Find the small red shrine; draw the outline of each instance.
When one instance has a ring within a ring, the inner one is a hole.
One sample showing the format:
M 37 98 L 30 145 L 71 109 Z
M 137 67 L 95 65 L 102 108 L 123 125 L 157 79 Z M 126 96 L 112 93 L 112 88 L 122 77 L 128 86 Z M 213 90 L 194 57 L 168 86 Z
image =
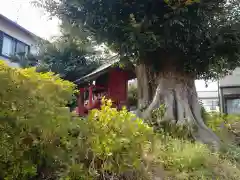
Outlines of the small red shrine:
M 88 111 L 93 109 L 100 108 L 101 104 L 101 99 L 103 96 L 107 98 L 112 100 L 114 106 L 119 109 L 123 106 L 128 106 L 127 99 L 127 93 L 128 81 L 135 78 L 135 74 L 132 69 L 134 67 L 126 68 L 121 68 L 115 64 L 119 61 L 117 60 L 111 60 L 111 62 L 103 65 L 98 68 L 91 73 L 75 81 L 78 86 L 80 91 L 80 95 L 78 97 L 78 102 L 77 113 L 81 116 L 88 114 Z

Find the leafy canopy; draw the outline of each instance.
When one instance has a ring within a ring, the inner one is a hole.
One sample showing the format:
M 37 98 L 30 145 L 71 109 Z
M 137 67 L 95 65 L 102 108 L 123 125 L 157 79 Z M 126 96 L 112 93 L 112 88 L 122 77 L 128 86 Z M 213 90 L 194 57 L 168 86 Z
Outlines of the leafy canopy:
M 40 52 L 36 55 L 30 54 L 18 54 L 11 57 L 11 61 L 19 64 L 21 68 L 26 68 L 36 66 L 37 72 L 45 72 L 50 71 L 60 75 L 65 80 L 73 81 L 87 74 L 99 66 L 100 62 L 99 57 L 97 60 L 95 53 L 97 53 L 89 43 L 87 40 L 79 40 L 79 39 L 65 34 L 55 39 L 53 43 L 45 42 L 39 47 Z
M 219 74 L 224 74 L 233 69 L 239 65 L 239 37 L 238 26 L 239 6 L 236 0 L 144 0 L 83 0 L 42 0 L 40 4 L 48 10 L 53 15 L 57 16 L 61 19 L 69 22 L 75 26 L 80 28 L 84 28 L 93 33 L 97 39 L 102 42 L 106 42 L 116 50 L 123 57 L 132 57 L 131 59 L 141 60 L 146 64 L 153 65 L 158 71 L 166 67 L 172 67 L 174 71 L 182 71 L 193 74 L 196 78 L 216 78 Z
M 54 72 L 60 74 L 61 77 L 67 80 L 73 81 L 85 75 L 90 72 L 94 69 L 99 66 L 99 62 L 96 59 L 94 55 L 95 52 L 89 44 L 83 41 L 67 36 L 69 35 L 65 35 L 60 37 L 52 44 L 48 44 L 43 47 L 40 54 L 40 65 L 38 68 L 40 71 L 45 70 Z

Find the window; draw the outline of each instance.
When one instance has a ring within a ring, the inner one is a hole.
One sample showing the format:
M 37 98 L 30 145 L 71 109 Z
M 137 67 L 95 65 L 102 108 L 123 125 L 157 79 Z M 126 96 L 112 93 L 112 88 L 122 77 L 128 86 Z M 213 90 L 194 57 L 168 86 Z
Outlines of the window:
M 11 37 L 5 36 L 3 36 L 3 40 L 2 51 L 2 55 L 8 56 L 8 57 L 12 55 L 13 53 L 14 55 L 15 45 L 15 44 Z
M 213 111 L 217 110 L 217 106 L 213 105 L 211 105 L 210 108 L 211 111 Z
M 240 99 L 227 99 L 226 103 L 227 101 L 227 113 L 232 114 L 240 114 Z
M 218 99 L 202 99 L 202 102 L 203 106 L 207 109 L 205 110 L 216 111 L 218 107 Z
M 25 53 L 25 49 L 26 45 L 20 42 L 17 42 L 16 47 L 16 53 Z
M 29 46 L 22 42 L 9 36 L 4 34 L 3 37 L 2 49 L 2 53 L 1 54 L 5 56 L 10 57 L 12 55 L 20 54 L 23 55 L 27 54 L 29 51 Z

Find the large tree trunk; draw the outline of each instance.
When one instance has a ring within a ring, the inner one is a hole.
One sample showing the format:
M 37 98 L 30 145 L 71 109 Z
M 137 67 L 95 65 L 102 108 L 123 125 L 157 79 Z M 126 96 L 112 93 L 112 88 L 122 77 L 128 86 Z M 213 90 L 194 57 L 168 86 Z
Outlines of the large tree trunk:
M 194 81 L 194 77 L 188 74 L 173 72 L 165 71 L 165 73 L 159 73 L 153 77 L 153 76 L 148 73 L 148 69 L 143 65 L 139 65 L 136 70 L 138 86 L 139 109 L 145 107 L 143 111 L 142 109 L 139 114 L 143 119 L 147 119 L 151 117 L 151 114 L 154 109 L 159 108 L 161 104 L 164 104 L 166 108 L 166 111 L 162 120 L 171 122 L 181 125 L 187 124 L 193 127 L 192 134 L 195 139 L 204 143 L 213 145 L 217 148 L 219 146 L 220 142 L 219 138 L 204 124 L 201 114 L 201 107 L 199 103 L 196 90 Z M 152 82 L 154 78 L 154 83 L 150 83 L 150 78 Z M 153 89 L 156 93 L 150 93 Z
M 149 78 L 148 71 L 147 67 L 143 64 L 141 64 L 136 67 L 137 83 L 139 88 L 137 88 L 138 94 L 138 109 L 141 110 L 145 108 L 150 102 L 151 101 L 150 96 L 150 89 L 149 89 L 151 85 L 149 84 L 150 80 Z

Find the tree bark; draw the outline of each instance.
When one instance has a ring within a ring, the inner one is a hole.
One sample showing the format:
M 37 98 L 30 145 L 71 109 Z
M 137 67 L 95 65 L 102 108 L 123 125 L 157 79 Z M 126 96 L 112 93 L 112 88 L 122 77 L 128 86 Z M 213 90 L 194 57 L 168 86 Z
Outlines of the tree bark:
M 138 92 L 138 109 L 141 110 L 145 108 L 150 102 L 151 101 L 150 96 L 150 88 L 149 84 L 150 80 L 149 78 L 148 71 L 147 67 L 143 64 L 141 64 L 136 67 L 137 84 L 138 86 L 137 90 Z
M 188 125 L 192 126 L 192 136 L 198 141 L 208 144 L 214 145 L 215 148 L 218 148 L 220 144 L 219 138 L 205 125 L 201 115 L 201 107 L 199 103 L 196 90 L 194 81 L 194 77 L 189 74 L 180 73 L 172 71 L 166 71 L 159 73 L 153 77 L 149 77 L 148 70 L 145 65 L 140 65 L 137 69 L 138 94 L 139 102 L 139 108 L 145 107 L 145 109 L 140 112 L 139 116 L 145 119 L 151 118 L 151 114 L 154 109 L 159 108 L 161 104 L 165 104 L 166 110 L 162 121 L 167 121 L 175 123 L 178 125 Z M 150 87 L 154 85 L 148 81 L 153 78 L 157 88 Z M 155 89 L 155 93 L 151 96 L 150 90 Z

